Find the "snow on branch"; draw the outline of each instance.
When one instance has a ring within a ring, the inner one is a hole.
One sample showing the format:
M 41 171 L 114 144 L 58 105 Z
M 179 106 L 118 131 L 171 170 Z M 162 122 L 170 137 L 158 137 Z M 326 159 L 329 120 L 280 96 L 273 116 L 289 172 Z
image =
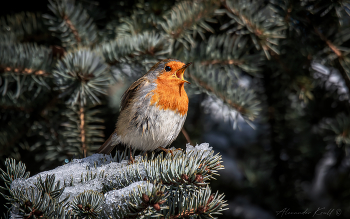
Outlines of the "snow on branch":
M 68 163 L 49 171 L 45 171 L 28 178 L 29 173 L 25 173 L 25 167 L 21 162 L 17 165 L 14 160 L 6 159 L 7 172 L 1 171 L 1 179 L 5 181 L 10 195 L 3 195 L 12 205 L 11 212 L 13 216 L 27 216 L 31 214 L 39 214 L 46 217 L 62 218 L 68 216 L 89 216 L 89 218 L 107 218 L 112 215 L 116 218 L 147 216 L 173 218 L 178 218 L 195 215 L 200 215 L 205 218 L 211 218 L 216 214 L 220 214 L 226 207 L 223 194 L 212 193 L 208 183 L 216 175 L 218 170 L 223 169 L 221 157 L 213 152 L 208 143 L 204 143 L 194 147 L 188 144 L 186 151 L 175 151 L 174 155 L 161 153 L 156 156 L 153 152 L 150 157 L 136 156 L 136 162 L 129 165 L 124 152 L 117 152 L 116 156 L 97 154 L 81 159 L 75 159 Z M 18 176 L 12 179 L 10 175 Z

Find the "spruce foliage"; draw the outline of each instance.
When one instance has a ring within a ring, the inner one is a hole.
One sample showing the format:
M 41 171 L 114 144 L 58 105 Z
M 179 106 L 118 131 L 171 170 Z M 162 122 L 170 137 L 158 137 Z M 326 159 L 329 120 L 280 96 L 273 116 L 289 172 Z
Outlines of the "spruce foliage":
M 127 168 L 116 182 L 107 181 L 100 191 L 83 191 L 70 199 L 64 195 L 64 189 L 77 183 L 69 180 L 62 182 L 54 175 L 35 177 L 36 182 L 24 191 L 11 187 L 14 181 L 26 180 L 30 177 L 23 163 L 36 173 L 69 163 L 75 158 L 89 158 L 113 130 L 117 115 L 119 93 L 133 81 L 143 75 L 157 62 L 168 57 L 194 63 L 186 71 L 185 78 L 192 83 L 185 88 L 190 97 L 189 115 L 185 127 L 194 141 L 200 142 L 209 117 L 216 124 L 231 124 L 232 130 L 221 130 L 231 139 L 231 133 L 237 133 L 239 128 L 248 124 L 256 135 L 254 140 L 246 140 L 242 148 L 234 147 L 239 144 L 230 139 L 230 149 L 217 149 L 232 155 L 244 179 L 233 184 L 219 182 L 215 185 L 223 189 L 230 204 L 229 218 L 233 216 L 248 218 L 249 205 L 256 206 L 271 215 L 287 206 L 296 212 L 324 204 L 326 208 L 340 208 L 344 217 L 350 217 L 348 194 L 350 127 L 349 113 L 350 67 L 349 49 L 350 35 L 350 0 L 230 0 L 160 1 L 150 0 L 102 2 L 77 0 L 49 0 L 45 11 L 33 12 L 28 11 L 0 16 L 0 159 L 4 165 L 1 174 L 2 185 L 0 191 L 8 202 L 11 212 L 26 218 L 76 218 L 96 218 L 104 216 L 105 194 L 132 186 L 133 190 L 125 199 L 130 205 L 121 205 L 108 213 L 117 218 L 156 217 L 183 218 L 208 218 L 227 209 L 222 195 L 211 191 L 208 182 L 217 169 L 211 165 L 221 163 L 214 153 L 203 159 L 198 157 L 188 160 L 184 151 L 174 157 L 147 154 L 141 160 L 147 179 L 141 178 L 137 168 Z M 104 172 L 97 171 L 80 177 L 81 182 L 104 178 Z M 112 161 L 122 163 L 126 153 L 118 151 Z M 239 197 L 244 197 L 242 211 L 238 211 Z M 210 113 L 211 118 L 200 112 Z

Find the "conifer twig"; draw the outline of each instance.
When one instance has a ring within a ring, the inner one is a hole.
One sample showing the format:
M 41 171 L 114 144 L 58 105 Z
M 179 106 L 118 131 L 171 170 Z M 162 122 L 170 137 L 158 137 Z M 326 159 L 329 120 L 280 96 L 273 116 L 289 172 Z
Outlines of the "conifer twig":
M 77 42 L 81 42 L 81 39 L 76 28 L 75 27 L 72 23 L 70 19 L 69 19 L 67 15 L 66 14 L 63 18 L 63 19 L 71 30 L 74 36 L 77 41 Z
M 239 60 L 231 59 L 229 60 L 214 60 L 202 61 L 201 64 L 204 65 L 212 65 L 216 64 L 225 65 L 239 65 L 244 63 L 244 61 L 243 60 Z
M 46 76 L 51 75 L 43 70 L 35 70 L 27 68 L 22 68 L 6 66 L 0 66 L 0 72 L 3 73 L 8 72 L 21 74 L 25 75 L 29 75 L 31 74 L 35 75 Z
M 336 46 L 329 40 L 320 32 L 318 30 L 316 27 L 314 27 L 315 33 L 319 36 L 321 40 L 325 41 L 329 48 L 340 58 L 342 57 L 342 54 L 340 50 L 336 48 Z
M 263 31 L 258 28 L 254 25 L 253 24 L 247 17 L 240 13 L 238 12 L 240 11 L 235 10 L 235 9 L 228 6 L 224 0 L 224 4 L 223 2 L 225 8 L 229 11 L 230 11 L 234 14 L 240 17 L 244 22 L 246 24 L 252 29 L 254 30 L 254 34 L 258 36 L 259 37 L 264 34 Z
M 87 151 L 86 142 L 85 125 L 85 115 L 84 108 L 81 104 L 80 107 L 79 113 L 80 123 L 80 134 L 82 145 L 83 156 L 86 157 Z
M 187 132 L 183 127 L 181 131 L 182 131 L 182 133 L 186 139 L 189 144 L 192 145 L 191 139 L 190 138 Z
M 236 103 L 235 103 L 228 99 L 223 95 L 217 92 L 209 85 L 203 81 L 190 74 L 189 73 L 189 77 L 206 90 L 213 93 L 219 97 L 217 98 L 219 98 L 224 101 L 229 105 L 235 109 L 240 113 L 244 114 L 246 113 L 246 109 Z
M 339 60 L 341 60 L 343 59 L 343 55 L 341 51 L 325 36 L 315 27 L 314 28 L 315 32 L 320 38 L 320 39 L 324 41 L 327 45 L 337 56 Z M 340 64 L 340 65 L 338 69 L 349 91 L 350 91 L 350 78 L 348 74 L 344 71 L 344 67 Z

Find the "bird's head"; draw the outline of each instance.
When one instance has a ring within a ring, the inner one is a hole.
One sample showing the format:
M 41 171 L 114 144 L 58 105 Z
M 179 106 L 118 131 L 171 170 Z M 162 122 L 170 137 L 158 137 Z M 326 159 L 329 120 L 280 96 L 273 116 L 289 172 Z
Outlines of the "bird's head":
M 153 79 L 156 79 L 165 83 L 176 85 L 182 85 L 185 83 L 189 83 L 188 81 L 184 79 L 184 74 L 187 67 L 193 63 L 190 63 L 186 64 L 178 60 L 174 59 L 166 59 L 161 61 L 154 66 L 152 68 L 149 72 L 149 73 L 156 78 Z
M 188 97 L 186 93 L 184 88 L 184 84 L 189 82 L 184 79 L 184 73 L 186 69 L 191 63 L 185 64 L 179 60 L 171 59 L 167 59 L 158 63 L 152 67 L 147 76 L 150 79 L 156 84 L 156 88 L 152 92 L 151 104 L 155 104 L 157 106 L 161 109 L 166 110 L 171 110 L 177 112 L 181 115 L 186 115 L 188 108 Z

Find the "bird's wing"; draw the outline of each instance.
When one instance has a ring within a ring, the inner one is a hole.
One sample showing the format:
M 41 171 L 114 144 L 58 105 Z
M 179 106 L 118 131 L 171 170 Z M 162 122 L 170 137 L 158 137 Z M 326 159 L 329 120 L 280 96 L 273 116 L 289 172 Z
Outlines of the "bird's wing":
M 145 77 L 142 77 L 136 81 L 126 90 L 122 96 L 121 105 L 121 110 L 125 109 L 130 103 L 136 93 L 143 85 L 143 84 L 147 82 L 149 80 Z
M 113 150 L 117 143 L 118 142 L 113 141 L 113 137 L 115 137 L 115 132 L 113 132 L 110 136 L 104 143 L 104 144 L 100 146 L 100 148 L 95 152 L 97 153 L 106 154 L 110 154 L 112 150 Z

